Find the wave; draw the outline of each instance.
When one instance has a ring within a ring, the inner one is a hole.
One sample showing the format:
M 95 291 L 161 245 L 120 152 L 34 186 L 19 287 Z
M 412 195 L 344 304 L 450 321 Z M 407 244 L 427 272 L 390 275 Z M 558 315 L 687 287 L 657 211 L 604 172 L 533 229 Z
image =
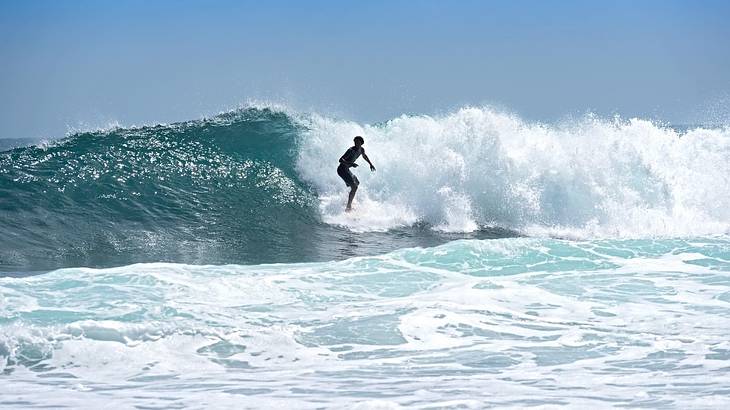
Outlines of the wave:
M 432 245 L 432 232 L 457 233 L 502 230 L 496 236 L 521 235 L 582 238 L 669 237 L 727 234 L 730 230 L 730 130 L 699 127 L 681 131 L 644 120 L 603 120 L 591 116 L 557 125 L 536 124 L 489 108 L 467 107 L 443 116 L 402 116 L 381 124 L 364 125 L 313 114 L 293 113 L 278 107 L 249 107 L 210 118 L 182 123 L 82 132 L 53 143 L 0 152 L 0 198 L 0 256 L 0 268 L 51 269 L 63 266 L 112 266 L 147 261 L 168 261 L 194 263 L 252 263 L 326 260 L 354 256 L 343 248 L 364 248 L 375 254 L 405 246 Z M 334 171 L 339 157 L 356 134 L 365 136 L 367 151 L 379 170 L 372 174 L 363 167 L 354 170 L 362 182 L 352 215 L 342 212 L 347 189 Z M 405 229 L 410 236 L 428 237 L 427 243 L 401 241 Z M 369 236 L 350 236 L 346 232 L 370 232 Z M 389 249 L 377 246 L 387 241 Z

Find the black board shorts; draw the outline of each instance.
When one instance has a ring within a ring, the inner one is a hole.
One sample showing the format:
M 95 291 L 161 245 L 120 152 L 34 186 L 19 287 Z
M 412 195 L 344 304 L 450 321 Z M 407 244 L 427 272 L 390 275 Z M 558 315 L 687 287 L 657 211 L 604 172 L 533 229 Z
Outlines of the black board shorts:
M 343 164 L 338 166 L 337 171 L 338 175 L 342 178 L 348 187 L 356 187 L 359 185 L 359 181 L 355 175 L 350 171 L 348 167 Z

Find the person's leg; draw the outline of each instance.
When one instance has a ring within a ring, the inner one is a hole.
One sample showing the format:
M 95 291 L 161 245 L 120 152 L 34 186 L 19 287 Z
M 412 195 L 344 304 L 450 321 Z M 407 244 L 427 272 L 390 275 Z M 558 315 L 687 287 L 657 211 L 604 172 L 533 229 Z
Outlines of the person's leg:
M 348 211 L 352 209 L 352 202 L 355 196 L 358 186 L 359 185 L 353 184 L 350 191 L 348 198 L 348 201 L 346 209 Z

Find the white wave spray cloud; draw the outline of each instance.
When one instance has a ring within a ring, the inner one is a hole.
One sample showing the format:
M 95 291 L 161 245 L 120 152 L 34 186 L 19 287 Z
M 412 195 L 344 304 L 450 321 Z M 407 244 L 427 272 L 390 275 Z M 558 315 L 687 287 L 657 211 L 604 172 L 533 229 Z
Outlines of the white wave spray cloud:
M 697 128 L 682 132 L 641 119 L 605 120 L 590 116 L 569 123 L 554 125 L 527 122 L 514 115 L 488 108 L 468 107 L 443 116 L 402 116 L 382 124 L 364 125 L 315 115 L 304 120 L 307 130 L 299 143 L 298 169 L 302 177 L 318 190 L 323 221 L 346 226 L 356 231 L 385 230 L 422 221 L 438 230 L 464 232 L 487 226 L 498 226 L 537 236 L 590 237 L 640 237 L 727 234 L 730 230 L 730 130 Z M 362 183 L 356 199 L 357 211 L 350 215 L 343 213 L 347 189 L 335 172 L 338 157 L 350 146 L 355 135 L 364 135 L 366 151 L 377 167 L 377 172 L 370 173 L 366 166 L 354 169 Z

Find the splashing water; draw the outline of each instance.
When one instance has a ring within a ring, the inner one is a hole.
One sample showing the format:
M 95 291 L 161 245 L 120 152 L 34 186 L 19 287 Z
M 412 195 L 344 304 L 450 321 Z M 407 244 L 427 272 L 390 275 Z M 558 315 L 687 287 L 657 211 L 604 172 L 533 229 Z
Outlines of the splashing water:
M 413 223 L 414 216 L 443 231 L 471 231 L 485 225 L 495 225 L 535 235 L 554 235 L 576 237 L 635 237 L 676 236 L 727 233 L 730 228 L 730 134 L 729 130 L 697 128 L 683 133 L 642 120 L 606 122 L 592 117 L 561 126 L 529 124 L 513 116 L 481 108 L 466 108 L 444 117 L 404 116 L 374 127 L 313 116 L 300 145 L 298 168 L 301 175 L 321 192 L 343 196 L 344 187 L 332 170 L 332 164 L 322 162 L 319 158 L 338 158 L 355 135 L 365 135 L 367 151 L 378 166 L 378 172 L 358 171 L 364 188 L 358 195 L 391 208 L 392 226 Z M 326 206 L 325 217 L 333 217 L 333 212 Z

